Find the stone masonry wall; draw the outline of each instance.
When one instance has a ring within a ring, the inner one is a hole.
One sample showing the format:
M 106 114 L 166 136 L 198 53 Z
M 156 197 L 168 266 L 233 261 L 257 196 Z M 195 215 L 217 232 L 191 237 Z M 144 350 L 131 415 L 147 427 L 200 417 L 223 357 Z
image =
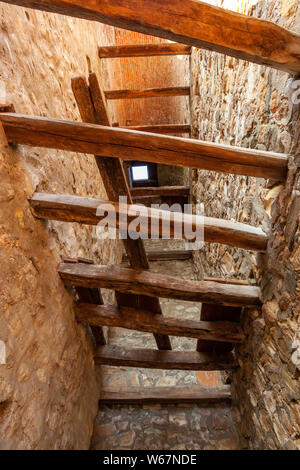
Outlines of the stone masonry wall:
M 39 221 L 32 216 L 28 202 L 34 191 L 64 193 L 106 198 L 104 187 L 92 156 L 34 148 L 7 146 L 2 134 L 0 161 L 0 281 L 0 327 L 1 353 L 6 352 L 6 364 L 0 364 L 0 449 L 85 449 L 89 447 L 99 394 L 93 359 L 93 345 L 87 329 L 75 321 L 73 309 L 73 297 L 64 287 L 57 273 L 57 266 L 62 257 L 86 257 L 105 264 L 118 262 L 122 256 L 120 243 L 106 241 L 105 245 L 94 238 L 95 231 L 89 227 L 72 224 Z M 16 112 L 74 120 L 80 119 L 71 89 L 71 77 L 78 75 L 87 75 L 89 66 L 98 71 L 97 43 L 105 43 L 112 29 L 89 22 L 0 4 L 0 54 L 1 58 L 0 81 L 1 100 L 15 105 Z
M 293 86 L 299 89 L 294 78 L 285 73 L 210 52 L 194 50 L 192 57 L 192 116 L 194 137 L 209 141 L 279 152 L 291 153 L 288 178 L 285 184 L 241 176 L 225 175 L 203 171 L 193 171 L 193 203 L 204 202 L 205 215 L 236 220 L 260 226 L 269 233 L 270 239 L 266 256 L 256 256 L 248 252 L 210 243 L 194 257 L 199 276 L 211 275 L 254 279 L 262 288 L 263 309 L 244 313 L 242 321 L 247 340 L 236 350 L 240 367 L 233 378 L 233 391 L 240 410 L 240 429 L 243 447 L 258 449 L 295 449 L 300 447 L 300 375 L 297 348 L 300 333 L 299 316 L 299 131 L 299 104 L 292 105 Z M 273 21 L 300 34 L 300 9 L 297 0 L 276 0 L 255 2 L 236 2 L 236 10 Z M 226 7 L 226 2 L 213 2 Z

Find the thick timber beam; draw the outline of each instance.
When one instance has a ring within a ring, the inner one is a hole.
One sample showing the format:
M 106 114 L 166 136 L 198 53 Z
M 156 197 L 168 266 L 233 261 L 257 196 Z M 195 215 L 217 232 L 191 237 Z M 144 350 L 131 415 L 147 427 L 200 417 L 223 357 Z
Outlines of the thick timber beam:
M 168 88 L 157 88 L 137 90 L 130 89 L 118 90 L 108 90 L 104 92 L 107 100 L 130 99 L 135 99 L 148 98 L 159 97 L 182 96 L 190 96 L 190 87 L 170 87 Z
M 152 125 L 130 126 L 123 126 L 122 128 L 130 130 L 135 130 L 143 132 L 148 132 L 153 133 L 170 135 L 175 134 L 190 134 L 191 132 L 191 125 L 189 124 L 162 124 L 158 125 Z
M 112 305 L 92 305 L 88 303 L 81 303 L 75 309 L 77 319 L 96 327 L 102 326 L 117 327 L 153 333 L 159 333 L 172 336 L 187 337 L 213 341 L 241 343 L 245 338 L 240 325 L 227 321 L 210 322 L 198 321 L 170 318 L 160 315 L 153 315 L 152 313 L 128 307 L 119 307 Z
M 135 187 L 130 189 L 131 195 L 132 197 L 149 196 L 168 196 L 181 197 L 188 196 L 190 192 L 190 188 L 187 186 L 160 186 L 156 187 Z
M 163 56 L 184 55 L 191 55 L 191 47 L 183 44 L 175 43 L 162 43 L 160 44 L 147 44 L 131 45 L 113 46 L 99 47 L 98 50 L 100 58 L 113 58 L 136 57 Z
M 224 284 L 207 281 L 183 281 L 180 279 L 164 275 L 148 270 L 137 270 L 116 265 L 105 266 L 99 265 L 84 265 L 68 263 L 62 263 L 59 267 L 59 273 L 65 284 L 69 286 L 100 287 L 116 290 L 121 292 L 137 294 L 197 302 L 201 302 L 214 303 L 223 305 L 242 306 L 252 306 L 261 304 L 259 297 L 260 291 L 259 287 Z
M 101 390 L 99 399 L 100 405 L 127 404 L 135 405 L 156 404 L 179 404 L 186 403 L 204 405 L 218 404 L 225 403 L 230 404 L 232 399 L 230 386 L 211 387 L 205 388 L 195 385 L 191 386 L 161 387 L 142 388 L 138 387 L 122 388 L 118 391 L 111 389 L 105 388 Z
M 93 20 L 126 29 L 205 49 L 212 50 L 238 58 L 273 67 L 291 73 L 298 73 L 300 69 L 300 36 L 268 21 L 237 13 L 196 0 L 133 0 L 61 0 L 5 0 L 6 3 Z
M 198 235 L 204 234 L 204 242 L 216 242 L 256 251 L 265 251 L 267 244 L 267 237 L 262 230 L 245 224 L 219 219 L 156 209 L 143 206 L 114 203 L 115 202 L 76 196 L 39 193 L 35 193 L 30 203 L 35 215 L 40 218 L 70 222 L 76 222 L 91 225 L 96 225 L 107 216 L 111 224 L 116 224 L 116 228 L 126 232 L 130 229 L 130 224 L 139 217 L 139 232 L 141 237 L 146 238 L 153 236 L 160 238 L 164 235 L 163 230 L 167 223 L 170 228 L 170 237 L 180 236 L 191 241 Z
M 161 351 L 149 349 L 128 349 L 116 346 L 106 345 L 98 348 L 95 354 L 94 359 L 96 364 L 100 364 L 127 367 L 134 367 L 158 369 L 187 370 L 226 370 L 233 369 L 237 367 L 234 357 L 231 353 L 223 353 L 218 355 L 213 353 L 206 353 L 182 351 Z
M 171 165 L 253 176 L 276 179 L 284 179 L 287 171 L 287 155 L 277 153 L 230 146 L 171 136 L 167 136 L 96 125 L 9 113 L 0 113 L 0 118 L 9 142 L 92 154 L 104 157 L 110 157 L 167 164 Z

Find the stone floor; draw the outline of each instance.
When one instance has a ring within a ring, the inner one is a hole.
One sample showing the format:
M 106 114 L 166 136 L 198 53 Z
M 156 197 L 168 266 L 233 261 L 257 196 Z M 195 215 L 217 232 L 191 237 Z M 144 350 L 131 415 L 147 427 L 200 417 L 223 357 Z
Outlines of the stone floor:
M 208 408 L 195 405 L 183 405 L 179 406 L 169 405 L 145 406 L 107 406 L 100 409 L 96 420 L 92 445 L 92 449 L 143 449 L 147 450 L 160 449 L 238 449 L 238 441 L 231 409 L 227 407 L 216 406 Z M 220 379 L 217 371 L 207 372 L 144 369 L 102 366 L 102 386 L 114 390 L 126 387 L 182 386 L 186 385 L 215 386 L 219 384 Z M 118 328 L 110 328 L 109 343 L 126 347 L 155 348 L 156 344 L 151 334 L 144 333 Z M 163 315 L 194 320 L 200 320 L 201 304 L 191 302 L 177 301 L 170 299 L 160 299 Z M 184 279 L 196 279 L 192 259 L 183 261 L 163 261 L 150 263 L 152 270 Z M 196 340 L 187 338 L 171 337 L 172 349 L 181 350 L 196 350 Z M 158 241 L 151 244 L 151 249 L 171 248 L 164 241 Z M 173 240 L 172 249 L 179 248 Z

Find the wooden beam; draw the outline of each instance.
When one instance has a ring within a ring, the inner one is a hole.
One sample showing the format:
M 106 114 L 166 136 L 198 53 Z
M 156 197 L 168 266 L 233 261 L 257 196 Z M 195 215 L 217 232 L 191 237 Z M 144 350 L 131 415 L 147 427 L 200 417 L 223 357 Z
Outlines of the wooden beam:
M 76 292 L 81 303 L 99 305 L 104 305 L 103 299 L 101 293 L 98 288 L 91 289 L 79 286 L 76 288 Z M 91 329 L 94 337 L 96 346 L 105 345 L 106 343 L 103 330 L 101 326 L 91 325 Z M 93 264 L 93 261 L 80 258 L 73 260 L 72 262 L 78 263 L 82 263 Z
M 128 126 L 123 126 L 122 128 L 130 130 L 135 130 L 143 132 L 147 132 L 161 134 L 167 134 L 165 135 L 174 134 L 190 134 L 191 132 L 191 125 L 187 124 L 161 124 L 160 125 L 156 125 Z
M 159 369 L 182 370 L 227 370 L 236 368 L 237 366 L 233 355 L 226 353 L 218 355 L 217 354 L 182 351 L 161 351 L 150 349 L 128 349 L 116 346 L 107 345 L 105 346 L 100 346 L 96 352 L 94 359 L 96 364 L 101 364 L 115 366 Z
M 100 58 L 113 58 L 136 57 L 163 56 L 186 55 L 191 55 L 191 47 L 183 44 L 175 43 L 162 43 L 160 44 L 147 44 L 131 45 L 113 46 L 99 47 L 98 50 Z
M 164 0 L 163 5 L 161 0 L 132 1 L 124 0 L 113 1 L 109 0 L 48 0 L 4 0 L 8 3 L 97 21 L 121 28 L 159 37 L 181 43 L 214 51 L 241 59 L 273 67 L 291 73 L 298 73 L 300 69 L 300 39 L 298 35 L 268 21 L 237 13 L 199 1 L 191 0 Z
M 193 251 L 191 250 L 157 250 L 155 251 L 151 251 L 146 253 L 147 255 L 148 261 L 152 262 L 153 261 L 162 261 L 183 260 L 187 260 L 192 258 L 192 255 Z M 124 261 L 127 261 L 127 258 L 126 253 L 123 258 Z M 207 280 L 209 279 L 205 279 L 203 280 Z
M 109 116 L 104 93 L 99 84 L 97 77 L 95 73 L 89 74 L 89 87 L 83 77 L 77 77 L 72 80 L 72 89 L 83 121 L 90 123 L 111 126 L 111 122 Z M 132 202 L 122 161 L 117 158 L 100 158 L 95 154 L 96 161 L 107 194 L 110 199 L 117 202 L 120 196 L 126 196 L 128 201 Z M 134 268 L 148 269 L 149 265 L 142 239 L 135 240 L 127 239 L 123 241 L 130 265 Z M 138 296 L 116 292 L 116 299 L 119 305 L 123 304 L 140 308 L 148 309 L 154 313 L 161 313 L 159 300 L 153 297 L 152 298 L 142 295 Z M 171 349 L 171 344 L 169 338 L 160 334 L 156 334 L 155 339 L 159 349 Z
M 149 196 L 172 196 L 179 197 L 188 196 L 190 192 L 190 188 L 187 186 L 160 186 L 156 187 L 135 187 L 130 189 L 131 195 L 132 197 Z
M 170 228 L 169 238 L 181 235 L 182 238 L 192 239 L 193 234 L 200 233 L 203 227 L 204 242 L 216 242 L 256 251 L 265 251 L 267 244 L 267 237 L 261 229 L 244 224 L 225 220 L 182 213 L 179 213 L 135 205 L 121 204 L 110 201 L 67 195 L 61 195 L 41 193 L 35 193 L 30 202 L 32 208 L 36 217 L 69 222 L 75 222 L 92 225 L 96 225 L 105 218 L 109 217 L 112 223 L 119 229 L 127 232 L 132 221 L 139 217 L 140 222 L 139 231 L 141 237 L 146 238 L 165 236 L 162 229 L 167 223 Z
M 104 92 L 107 100 L 132 99 L 150 98 L 157 97 L 183 96 L 190 96 L 190 87 L 169 87 L 167 88 L 157 88 L 137 90 L 130 89 L 118 90 L 108 90 Z
M 134 405 L 159 404 L 196 404 L 205 406 L 215 404 L 230 404 L 232 400 L 230 386 L 210 387 L 205 388 L 195 385 L 190 386 L 162 387 L 141 388 L 141 387 L 122 388 L 118 391 L 111 389 L 105 388 L 101 390 L 99 401 L 100 405 L 111 405 L 115 404 Z
M 241 306 L 247 306 L 260 305 L 260 288 L 251 286 L 241 286 L 217 283 L 206 281 L 191 281 L 179 279 L 147 270 L 137 270 L 125 267 L 113 265 L 107 266 L 97 265 L 85 265 L 62 263 L 59 268 L 59 273 L 65 284 L 71 286 L 100 287 L 136 294 L 144 294 L 152 296 L 197 302 L 204 302 L 224 305 Z
M 129 160 L 145 161 L 187 167 L 276 179 L 285 179 L 287 170 L 288 155 L 251 149 L 211 143 L 198 140 L 187 139 L 171 136 L 167 136 L 83 123 L 9 113 L 0 113 L 0 120 L 3 125 L 8 141 L 12 143 L 59 149 L 92 154 L 104 157 L 110 156 L 116 158 L 120 157 Z
M 215 322 L 217 323 L 221 320 L 226 320 L 233 324 L 235 323 L 237 325 L 240 323 L 241 307 L 234 306 L 214 305 L 207 303 L 202 303 L 201 309 L 200 320 L 203 321 Z M 197 351 L 202 352 L 218 351 L 219 352 L 229 352 L 234 348 L 235 344 L 228 342 L 219 342 L 212 340 L 206 340 L 198 339 L 197 346 Z M 238 289 L 239 286 L 240 285 L 234 284 Z
M 75 307 L 77 319 L 81 321 L 86 322 L 95 327 L 100 326 L 118 327 L 145 332 L 166 334 L 172 336 L 187 337 L 220 342 L 241 343 L 244 339 L 244 335 L 241 328 L 238 324 L 227 321 L 210 322 L 194 321 L 182 319 L 168 318 L 161 315 L 153 315 L 152 313 L 129 307 L 119 307 L 112 305 L 91 305 L 87 303 L 82 303 Z

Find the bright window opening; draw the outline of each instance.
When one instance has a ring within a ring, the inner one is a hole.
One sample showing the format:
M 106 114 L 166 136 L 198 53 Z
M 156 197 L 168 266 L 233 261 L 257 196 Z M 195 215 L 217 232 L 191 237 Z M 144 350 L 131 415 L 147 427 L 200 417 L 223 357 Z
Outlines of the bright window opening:
M 148 180 L 149 176 L 148 171 L 148 166 L 133 166 L 132 169 L 132 175 L 133 181 L 135 181 Z

